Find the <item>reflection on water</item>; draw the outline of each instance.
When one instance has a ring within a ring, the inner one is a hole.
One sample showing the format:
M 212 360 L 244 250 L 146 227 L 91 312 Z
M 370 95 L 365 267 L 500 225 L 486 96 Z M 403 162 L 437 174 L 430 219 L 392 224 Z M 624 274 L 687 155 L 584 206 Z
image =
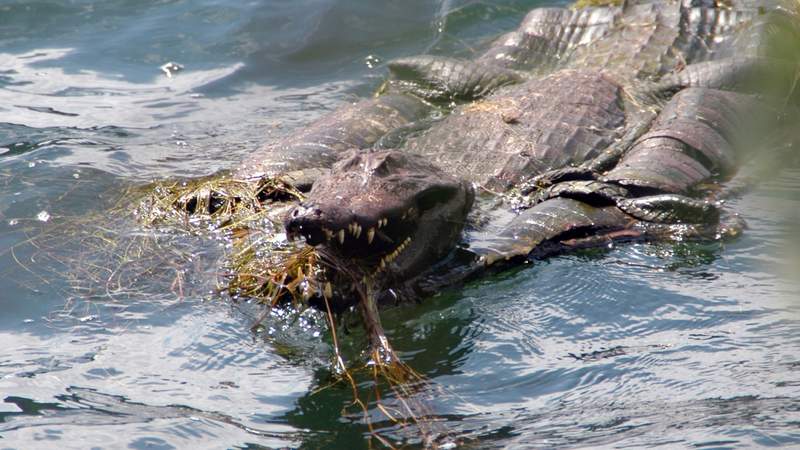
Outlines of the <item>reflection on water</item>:
M 383 75 L 381 63 L 393 57 L 432 51 L 466 55 L 503 30 L 511 29 L 537 1 L 505 1 L 494 4 L 472 1 L 410 2 L 313 0 L 285 2 L 83 0 L 75 2 L 13 0 L 0 5 L 0 340 L 0 447 L 25 448 L 341 447 L 366 448 L 368 430 L 346 384 L 336 384 L 329 370 L 330 348 L 321 316 L 276 311 L 255 335 L 248 329 L 260 312 L 256 305 L 228 303 L 215 293 L 220 245 L 203 237 L 141 231 L 129 218 L 113 213 L 139 185 L 156 177 L 204 175 L 231 166 L 266 141 L 344 102 L 371 93 Z M 800 285 L 800 165 L 797 157 L 786 157 L 756 189 L 728 202 L 750 225 L 741 238 L 725 243 L 632 244 L 562 256 L 498 275 L 414 305 L 383 312 L 387 334 L 406 362 L 431 381 L 417 392 L 448 436 L 471 448 L 642 446 L 736 447 L 800 444 L 800 358 Z M 372 406 L 377 429 L 395 441 L 416 440 L 415 431 L 384 422 Z M 353 326 L 341 346 L 353 358 L 363 346 L 364 332 Z M 168 78 L 158 67 L 173 60 L 186 68 Z M 358 377 L 364 394 L 370 393 L 370 377 Z M 152 252 L 136 253 L 144 241 Z

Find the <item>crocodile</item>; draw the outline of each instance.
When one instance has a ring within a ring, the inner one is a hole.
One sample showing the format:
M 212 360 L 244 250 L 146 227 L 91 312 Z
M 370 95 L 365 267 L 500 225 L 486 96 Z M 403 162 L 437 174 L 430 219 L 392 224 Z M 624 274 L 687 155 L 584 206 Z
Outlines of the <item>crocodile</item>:
M 741 154 L 736 144 L 754 110 L 765 107 L 747 81 L 765 65 L 759 57 L 763 22 L 776 5 L 768 2 L 687 0 L 658 2 L 628 1 L 619 6 L 536 9 L 527 14 L 519 28 L 498 38 L 473 60 L 426 55 L 398 59 L 388 64 L 390 76 L 377 96 L 344 106 L 313 123 L 261 148 L 237 169 L 238 178 L 254 180 L 285 175 L 307 194 L 283 219 L 288 238 L 300 238 L 319 252 L 324 281 L 310 301 L 336 311 L 360 307 L 375 355 L 392 355 L 378 317 L 378 305 L 419 299 L 483 273 L 571 248 L 604 245 L 613 240 L 706 237 L 737 232 L 741 225 L 697 188 L 711 181 L 723 181 L 735 173 Z

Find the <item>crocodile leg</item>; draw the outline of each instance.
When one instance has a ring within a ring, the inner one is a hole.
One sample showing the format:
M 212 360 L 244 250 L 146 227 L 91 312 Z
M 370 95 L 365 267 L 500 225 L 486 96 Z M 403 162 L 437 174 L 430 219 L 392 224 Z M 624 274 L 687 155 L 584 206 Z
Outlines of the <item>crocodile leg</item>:
M 524 81 L 527 77 L 526 72 L 545 73 L 565 64 L 576 48 L 589 46 L 605 35 L 614 24 L 621 12 L 621 8 L 588 8 L 579 10 L 560 8 L 539 8 L 530 12 L 517 30 L 500 37 L 475 61 L 447 57 L 426 55 L 393 60 L 388 65 L 392 77 L 384 88 L 412 93 L 426 99 L 440 101 L 459 99 L 470 100 L 484 97 L 499 87 Z
M 735 235 L 744 225 L 736 216 L 725 215 L 725 221 L 720 221 L 719 210 L 709 203 L 675 195 L 664 194 L 622 201 L 621 206 L 597 204 L 589 197 L 585 201 L 566 197 L 557 197 L 547 200 L 521 212 L 495 236 L 471 247 L 470 251 L 479 256 L 480 263 L 487 267 L 522 258 L 541 258 L 576 248 L 594 247 L 606 245 L 615 240 L 644 240 L 686 238 L 712 238 Z
M 713 89 L 691 88 L 679 92 L 664 108 L 655 120 L 650 131 L 641 136 L 615 167 L 599 180 L 562 182 L 537 193 L 532 200 L 533 206 L 522 211 L 487 245 L 475 249 L 488 265 L 506 259 L 528 255 L 541 256 L 568 248 L 607 243 L 610 239 L 653 238 L 702 236 L 711 237 L 735 233 L 742 224 L 725 215 L 715 203 L 688 196 L 696 185 L 714 179 L 725 179 L 733 174 L 740 156 L 732 142 L 738 142 L 738 134 L 746 131 L 743 114 L 757 112 L 758 103 L 751 96 Z
M 489 266 L 518 258 L 535 257 L 542 257 L 558 251 L 561 241 L 574 238 L 614 232 L 621 237 L 625 230 L 631 230 L 637 221 L 614 206 L 596 207 L 582 201 L 558 197 L 546 201 L 522 212 L 518 215 L 494 237 L 472 246 L 470 250 L 479 255 L 484 265 Z M 637 237 L 642 234 L 637 231 L 630 231 L 630 237 Z
M 681 91 L 666 104 L 654 121 L 654 111 L 642 110 L 622 137 L 596 157 L 577 167 L 569 167 L 545 173 L 531 180 L 520 191 L 526 195 L 560 182 L 578 180 L 603 179 L 625 184 L 623 173 L 630 170 L 641 171 L 646 166 L 651 166 L 651 172 L 662 177 L 661 181 L 652 180 L 648 185 L 640 175 L 631 175 L 630 183 L 674 193 L 682 191 L 714 173 L 718 175 L 730 172 L 735 165 L 735 154 L 729 144 L 737 130 L 735 112 L 745 110 L 735 104 L 738 99 L 743 100 L 743 95 L 714 89 L 690 88 Z M 673 155 L 666 154 L 665 148 L 673 148 Z M 664 164 L 676 171 L 667 173 Z M 599 175 L 609 170 L 611 175 Z M 679 185 L 665 189 L 672 183 Z M 698 150 L 700 155 L 693 155 Z M 686 179 L 681 182 L 681 175 Z
M 398 59 L 389 62 L 390 78 L 388 82 L 388 89 L 411 93 L 420 97 L 433 101 L 472 100 L 484 97 L 499 87 L 520 82 L 526 79 L 525 74 L 498 66 L 476 61 L 439 56 L 423 55 Z
M 621 160 L 618 165 L 604 176 L 603 180 L 647 192 L 684 193 L 697 184 L 713 177 L 727 178 L 736 167 L 738 155 L 732 143 L 737 141 L 736 135 L 743 126 L 742 114 L 753 104 L 752 99 L 742 94 L 710 89 L 690 88 L 679 92 L 665 107 L 659 115 L 650 131 L 643 135 Z

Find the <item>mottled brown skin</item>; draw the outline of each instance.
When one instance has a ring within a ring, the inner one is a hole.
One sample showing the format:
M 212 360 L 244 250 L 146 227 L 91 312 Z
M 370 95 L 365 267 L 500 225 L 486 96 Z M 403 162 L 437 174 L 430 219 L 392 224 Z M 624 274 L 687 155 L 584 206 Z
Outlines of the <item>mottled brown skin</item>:
M 265 145 L 244 162 L 236 171 L 236 177 L 243 179 L 255 179 L 304 170 L 321 168 L 328 169 L 349 150 L 370 148 L 383 136 L 392 130 L 396 129 L 425 117 L 431 109 L 430 105 L 416 97 L 403 94 L 389 94 L 346 105 L 305 127 L 299 128 L 283 138 Z
M 425 156 L 430 162 L 453 174 L 497 192 L 503 192 L 529 178 L 549 170 L 581 163 L 596 156 L 615 141 L 621 134 L 626 121 L 626 115 L 622 87 L 612 79 L 600 73 L 585 71 L 565 70 L 500 90 L 482 100 L 461 106 L 425 134 L 408 141 L 404 150 Z
M 429 57 L 407 58 L 391 66 L 393 73 L 386 94 L 343 108 L 267 147 L 238 173 L 244 178 L 321 168 L 306 199 L 285 220 L 286 233 L 317 247 L 326 267 L 324 289 L 318 294 L 342 308 L 354 305 L 358 296 L 375 347 L 382 343 L 375 302 L 423 296 L 509 261 L 615 240 L 669 235 L 668 224 L 681 223 L 683 236 L 706 234 L 717 225 L 683 223 L 699 211 L 698 221 L 713 220 L 715 209 L 687 196 L 697 184 L 731 174 L 739 162 L 731 139 L 740 125 L 739 116 L 753 105 L 749 98 L 719 90 L 734 88 L 736 77 L 729 72 L 744 65 L 709 59 L 738 53 L 737 34 L 758 12 L 720 9 L 698 0 L 702 7 L 682 7 L 676 2 L 628 2 L 628 7 L 573 10 L 546 8 L 530 12 L 519 29 L 502 37 L 474 61 Z M 593 184 L 566 186 L 510 212 L 501 195 L 520 187 L 527 193 L 558 182 L 593 180 L 602 192 L 586 192 Z M 458 103 L 442 121 L 426 121 L 435 106 L 419 98 Z M 391 134 L 397 148 L 375 150 Z M 662 214 L 659 208 L 683 208 L 678 214 Z M 615 198 L 607 192 L 625 192 Z

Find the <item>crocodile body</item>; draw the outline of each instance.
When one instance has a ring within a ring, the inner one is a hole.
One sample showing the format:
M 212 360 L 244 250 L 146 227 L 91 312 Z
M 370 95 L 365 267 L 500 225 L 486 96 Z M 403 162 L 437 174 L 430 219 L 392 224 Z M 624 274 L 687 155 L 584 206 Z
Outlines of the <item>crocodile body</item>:
M 734 140 L 744 115 L 758 106 L 752 96 L 736 92 L 739 68 L 752 65 L 759 48 L 759 25 L 765 2 L 734 2 L 733 7 L 717 7 L 714 1 L 689 0 L 681 2 L 627 2 L 626 6 L 581 9 L 543 8 L 529 12 L 518 29 L 499 38 L 473 61 L 426 56 L 402 59 L 389 64 L 392 75 L 382 95 L 347 106 L 263 148 L 237 171 L 241 178 L 255 178 L 311 169 L 325 169 L 304 200 L 284 221 L 288 237 L 302 237 L 323 255 L 326 282 L 316 295 L 344 308 L 359 302 L 356 292 L 369 293 L 360 302 L 373 336 L 380 335 L 374 302 L 420 297 L 511 260 L 545 255 L 568 248 L 605 243 L 610 239 L 659 238 L 678 231 L 684 236 L 720 233 L 719 209 L 702 198 L 691 198 L 696 185 L 732 175 L 739 162 Z M 431 119 L 444 102 L 449 113 L 442 119 Z M 529 194 L 512 202 L 509 193 Z

